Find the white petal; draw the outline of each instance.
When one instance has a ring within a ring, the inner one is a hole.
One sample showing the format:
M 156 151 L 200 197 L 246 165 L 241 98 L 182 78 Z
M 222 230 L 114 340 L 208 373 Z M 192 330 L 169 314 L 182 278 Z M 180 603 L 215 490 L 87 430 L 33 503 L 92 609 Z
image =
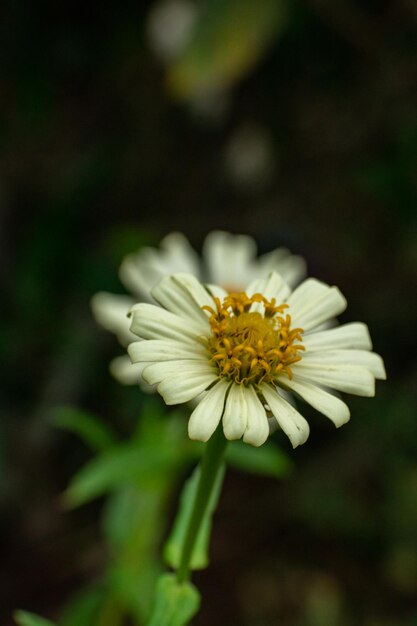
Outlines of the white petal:
M 220 285 L 226 289 L 233 291 L 240 291 L 245 288 L 248 278 L 248 273 L 256 255 L 256 244 L 252 237 L 244 235 L 233 235 L 229 233 L 221 231 L 213 231 L 207 236 L 203 245 L 202 254 L 208 270 L 208 282 Z
M 281 396 L 285 400 L 290 404 L 296 408 L 296 402 L 294 397 L 292 393 L 283 389 L 284 388 L 277 387 L 277 391 Z
M 280 428 L 277 421 L 275 417 L 268 417 L 269 432 L 269 436 L 271 436 L 273 434 Z
M 276 305 L 282 304 L 286 299 L 290 293 L 290 289 L 281 276 L 275 272 L 271 272 L 267 277 L 255 280 L 247 288 L 246 293 L 250 296 L 256 293 L 262 294 L 265 298 L 269 299 L 276 298 Z
M 184 359 L 201 360 L 206 362 L 208 358 L 207 350 L 204 346 L 197 343 L 193 345 L 170 340 L 145 340 L 131 343 L 128 347 L 128 353 L 133 363 L 144 362 L 151 362 L 166 361 Z
M 247 409 L 247 426 L 243 436 L 243 441 L 257 447 L 263 444 L 269 436 L 269 424 L 266 412 L 253 387 L 254 386 L 249 386 L 244 390 Z
M 145 246 L 136 253 L 128 255 L 122 262 L 119 274 L 124 285 L 141 299 L 152 300 L 150 292 L 163 276 L 183 272 L 188 272 L 196 275 L 200 274 L 198 257 L 191 247 L 186 238 L 181 233 L 170 233 L 161 242 L 161 250 Z
M 317 350 L 315 351 L 307 351 L 303 353 L 302 364 L 311 366 L 312 365 L 319 367 L 326 365 L 349 365 L 362 367 L 369 370 L 376 379 L 386 379 L 386 374 L 383 361 L 379 355 L 375 353 L 362 350 Z
M 223 300 L 228 294 L 228 292 L 222 287 L 218 285 L 212 284 L 207 284 L 206 286 L 212 296 L 220 299 L 220 301 L 224 301 Z
M 160 260 L 160 252 L 152 248 L 144 247 L 137 253 L 130 254 L 125 257 L 122 262 L 119 271 L 119 277 L 126 288 L 134 294 L 141 300 L 152 301 L 150 291 L 155 284 L 160 280 L 165 273 Z
M 257 262 L 258 269 L 257 274 L 259 276 L 266 276 L 270 271 L 274 271 L 280 274 L 286 283 L 291 287 L 299 283 L 299 281 L 306 275 L 306 264 L 304 259 L 300 256 L 293 255 L 285 248 L 279 248 L 260 257 Z
M 127 314 L 134 303 L 133 299 L 127 296 L 111 294 L 106 292 L 99 292 L 93 296 L 91 303 L 92 311 L 97 322 L 105 329 L 116 334 L 122 345 L 128 345 L 136 337 L 129 331 L 130 321 Z
M 180 273 L 172 276 L 173 281 L 186 292 L 199 309 L 204 306 L 213 306 L 213 301 L 211 296 L 207 290 L 199 281 L 196 277 L 190 274 Z
M 232 384 L 226 400 L 226 403 L 223 418 L 223 428 L 226 439 L 235 440 L 241 438 L 245 430 L 247 422 L 247 409 L 243 385 Z
M 309 310 L 300 315 L 297 311 L 293 314 L 293 325 L 296 327 L 302 327 L 306 333 L 323 323 L 337 316 L 345 310 L 347 305 L 347 301 L 337 287 L 331 287 L 326 295 L 325 293 L 320 300 L 315 302 L 315 306 Z M 293 310 L 290 308 L 290 315 Z
M 365 324 L 358 322 L 354 322 L 319 332 L 313 332 L 303 337 L 303 341 L 307 351 L 314 350 L 345 349 L 372 350 L 372 344 L 368 328 Z
M 314 327 L 314 328 L 310 333 L 315 335 L 315 334 L 326 330 L 335 328 L 339 326 L 339 322 L 337 318 L 332 318 Z M 311 334 L 307 334 L 308 337 Z
M 350 412 L 348 407 L 342 400 L 313 384 L 295 379 L 286 381 L 286 385 L 300 396 L 315 409 L 323 414 L 331 420 L 338 427 L 346 423 L 350 418 Z
M 201 334 L 200 326 L 191 320 L 186 320 L 155 305 L 145 303 L 141 303 L 134 306 L 130 311 L 131 319 L 131 332 L 140 337 L 147 339 L 170 339 L 182 342 L 196 342 Z
M 279 247 L 267 253 L 260 255 L 257 260 L 259 269 L 263 270 L 264 277 L 272 271 L 276 271 L 280 273 L 277 268 L 287 257 L 291 255 L 290 251 L 284 247 Z
M 217 384 L 210 389 L 193 412 L 190 417 L 188 428 L 189 437 L 194 440 L 207 441 L 215 431 L 221 419 L 224 407 L 225 395 L 230 385 L 231 384 L 221 379 Z
M 194 372 L 188 372 L 186 376 L 181 372 L 169 377 L 163 379 L 158 385 L 157 390 L 162 396 L 167 405 L 179 404 L 189 401 L 208 388 L 218 377 L 212 370 L 208 372 L 204 369 L 200 370 L 197 366 Z
M 329 287 L 313 279 L 308 279 L 298 288 L 293 293 L 286 302 L 291 306 L 288 311 L 292 318 L 292 327 L 302 327 L 306 333 L 326 321 L 338 315 L 345 310 L 347 304 L 346 300 L 337 287 Z
M 308 278 L 297 287 L 287 299 L 287 303 L 292 307 L 296 307 L 301 312 L 303 312 L 304 308 L 308 306 L 310 299 L 317 299 L 327 292 L 329 288 L 328 285 L 314 278 Z
M 292 406 L 283 399 L 274 388 L 264 383 L 261 387 L 261 391 L 273 414 L 277 420 L 281 428 L 289 438 L 294 448 L 299 445 L 305 443 L 309 435 L 309 425 L 303 416 Z
M 209 327 L 207 314 L 202 309 L 203 306 L 214 306 L 213 300 L 209 293 L 203 286 L 194 276 L 186 274 L 176 274 L 176 275 L 164 277 L 152 290 L 152 295 L 156 301 L 171 312 L 191 320 L 200 327 L 202 332 L 206 331 Z
M 371 372 L 363 367 L 346 365 L 316 365 L 304 362 L 304 360 L 292 366 L 293 373 L 296 380 L 300 379 L 318 384 L 344 392 L 362 396 L 371 397 L 375 395 L 375 379 Z
M 166 274 L 172 274 L 182 272 L 190 273 L 197 277 L 200 277 L 200 263 L 198 255 L 191 246 L 187 239 L 182 233 L 176 232 L 171 232 L 162 239 L 159 246 L 168 253 L 164 258 L 166 265 Z
M 121 384 L 128 385 L 138 384 L 141 380 L 141 375 L 145 364 L 133 364 L 128 356 L 124 355 L 113 359 L 110 364 L 110 369 L 111 373 Z
M 180 373 L 185 376 L 192 375 L 197 371 L 201 373 L 212 374 L 216 375 L 216 371 L 212 364 L 208 362 L 191 360 L 174 360 L 156 363 L 146 364 L 144 369 L 142 375 L 146 382 L 150 385 L 154 385 L 160 382 L 165 378 L 174 376 Z

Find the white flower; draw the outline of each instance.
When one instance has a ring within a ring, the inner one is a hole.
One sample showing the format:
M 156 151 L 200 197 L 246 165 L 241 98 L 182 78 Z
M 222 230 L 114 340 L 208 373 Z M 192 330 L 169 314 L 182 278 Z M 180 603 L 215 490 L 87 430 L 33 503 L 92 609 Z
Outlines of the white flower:
M 268 416 L 272 415 L 289 438 L 294 447 L 305 442 L 309 434 L 308 421 L 285 399 L 288 390 L 300 397 L 339 426 L 350 419 L 349 407 L 334 392 L 346 392 L 363 396 L 373 396 L 375 392 L 375 378 L 385 379 L 385 371 L 381 357 L 370 351 L 372 346 L 367 326 L 362 323 L 351 323 L 323 330 L 323 325 L 344 311 L 347 302 L 339 290 L 312 278 L 306 280 L 292 292 L 279 274 L 272 272 L 268 277 L 255 280 L 247 288 L 245 293 L 228 293 L 219 287 L 209 291 L 193 275 L 181 274 L 164 277 L 152 291 L 152 296 L 161 306 L 143 303 L 133 305 L 131 330 L 141 340 L 130 344 L 128 351 L 133 362 L 144 366 L 142 377 L 151 385 L 155 385 L 167 404 L 185 403 L 196 398 L 200 401 L 189 419 L 189 437 L 207 442 L 221 421 L 226 439 L 239 439 L 256 446 L 263 444 L 269 435 Z
M 294 285 L 302 279 L 305 274 L 305 261 L 299 256 L 292 255 L 286 248 L 279 248 L 258 258 L 255 240 L 245 235 L 235 235 L 220 231 L 214 231 L 205 238 L 201 260 L 183 235 L 175 232 L 168 235 L 161 241 L 160 249 L 148 247 L 126 257 L 122 263 L 120 270 L 120 277 L 127 290 L 132 293 L 133 297 L 112 294 L 101 292 L 95 295 L 92 300 L 92 309 L 97 322 L 106 329 L 116 334 L 120 342 L 124 346 L 137 339 L 129 330 L 130 323 L 127 314 L 132 305 L 139 301 L 155 302 L 149 292 L 163 276 L 180 272 L 191 273 L 204 282 L 218 284 L 227 290 L 242 291 L 256 277 L 266 276 L 271 270 L 278 271 L 290 285 Z M 114 376 L 123 384 L 137 384 L 140 379 L 141 366 L 132 364 L 127 356 L 121 356 L 111 361 L 110 368 Z

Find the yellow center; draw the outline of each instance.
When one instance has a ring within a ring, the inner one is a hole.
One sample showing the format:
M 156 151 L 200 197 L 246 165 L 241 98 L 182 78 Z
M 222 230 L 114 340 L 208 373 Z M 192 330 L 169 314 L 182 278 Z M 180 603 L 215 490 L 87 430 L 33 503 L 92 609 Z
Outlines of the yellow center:
M 213 297 L 216 309 L 208 306 L 202 308 L 210 313 L 209 319 L 213 335 L 208 340 L 208 348 L 212 361 L 216 363 L 220 376 L 240 384 L 258 384 L 262 382 L 273 382 L 282 375 L 292 378 L 291 366 L 302 359 L 299 353 L 305 349 L 301 344 L 303 329 L 299 328 L 291 329 L 291 316 L 282 312 L 289 306 L 285 304 L 277 305 L 275 299 L 268 300 L 259 293 L 249 297 L 245 293 L 231 293 L 221 302 L 219 298 Z M 249 311 L 254 303 L 261 303 L 260 311 Z

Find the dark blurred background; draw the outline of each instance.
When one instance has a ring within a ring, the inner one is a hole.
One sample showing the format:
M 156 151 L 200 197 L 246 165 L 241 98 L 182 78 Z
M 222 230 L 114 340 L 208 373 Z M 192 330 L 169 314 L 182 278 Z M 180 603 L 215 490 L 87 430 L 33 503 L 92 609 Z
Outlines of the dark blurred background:
M 337 432 L 327 419 L 305 409 L 313 431 L 307 444 L 293 453 L 284 437 L 278 440 L 294 461 L 294 471 L 282 481 L 229 471 L 216 519 L 210 568 L 195 578 L 205 600 L 195 626 L 212 624 L 310 626 L 411 626 L 417 624 L 417 416 L 416 411 L 417 227 L 417 6 L 413 0 L 249 0 L 145 2 L 59 3 L 16 0 L 1 4 L 0 263 L 3 291 L 0 337 L 4 367 L 0 403 L 1 623 L 10 626 L 12 609 L 22 607 L 55 620 L 74 592 L 102 575 L 108 556 L 100 530 L 101 500 L 71 512 L 63 509 L 60 494 L 91 453 L 79 439 L 54 428 L 48 418 L 52 406 L 69 404 L 92 412 L 127 438 L 144 399 L 138 388 L 122 388 L 108 373 L 108 360 L 117 353 L 115 339 L 94 325 L 88 301 L 99 289 L 123 293 L 117 272 L 123 256 L 145 244 L 155 245 L 171 230 L 183 231 L 198 251 L 207 231 L 219 228 L 256 237 L 261 253 L 283 244 L 308 260 L 309 273 L 341 288 L 350 305 L 342 319 L 367 321 L 377 350 L 385 359 L 389 381 L 378 384 L 376 399 L 350 399 L 352 422 Z

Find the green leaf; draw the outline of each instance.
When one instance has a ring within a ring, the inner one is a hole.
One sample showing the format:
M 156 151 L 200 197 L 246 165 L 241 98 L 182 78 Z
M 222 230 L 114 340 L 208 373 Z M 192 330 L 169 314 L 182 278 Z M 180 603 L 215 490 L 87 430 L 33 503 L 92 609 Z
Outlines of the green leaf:
M 179 568 L 181 556 L 186 534 L 188 527 L 197 490 L 200 476 L 200 466 L 197 466 L 190 478 L 186 482 L 180 497 L 180 502 L 179 511 L 176 518 L 172 532 L 164 548 L 164 557 L 167 563 L 175 569 Z M 209 502 L 200 527 L 195 543 L 190 562 L 190 569 L 201 569 L 206 568 L 209 562 L 208 555 L 208 549 L 212 525 L 212 517 L 217 505 L 225 472 L 225 464 L 223 464 L 218 473 Z
M 55 626 L 55 624 L 50 621 L 43 618 L 35 614 L 25 611 L 19 610 L 14 613 L 14 619 L 19 626 Z
M 236 441 L 229 445 L 226 452 L 226 460 L 231 465 L 241 470 L 251 473 L 280 478 L 288 474 L 293 467 L 289 457 L 274 443 L 270 441 L 258 448 L 251 446 L 240 441 Z
M 109 496 L 106 502 L 102 523 L 105 537 L 113 555 L 112 564 L 107 573 L 107 582 L 110 588 L 120 599 L 123 606 L 128 607 L 130 614 L 135 617 L 138 623 L 142 624 L 149 611 L 157 579 L 161 572 L 159 553 L 161 542 L 166 532 L 167 504 L 168 496 L 177 480 L 176 472 L 167 473 L 167 485 L 157 485 L 157 489 L 144 489 L 131 486 L 116 491 Z
M 140 564 L 128 563 L 123 560 L 108 568 L 106 578 L 111 595 L 108 599 L 109 602 L 112 596 L 117 602 L 119 606 L 123 608 L 124 613 L 129 615 L 135 624 L 144 624 L 152 606 L 152 601 L 155 591 L 156 583 L 163 570 L 160 563 L 157 559 L 157 552 L 155 551 L 153 560 L 145 558 Z M 106 607 L 104 605 L 103 614 Z
M 61 616 L 59 623 L 60 626 L 91 626 L 95 624 L 98 612 L 108 592 L 103 586 L 95 586 L 82 591 L 75 595 L 65 607 Z
M 187 625 L 194 615 L 198 612 L 200 604 L 200 595 L 197 589 L 189 582 L 182 583 L 178 583 L 174 575 L 170 574 L 164 574 L 159 579 L 157 584 L 155 601 L 151 617 L 147 626 L 183 626 Z
M 95 451 L 103 451 L 112 446 L 115 442 L 115 437 L 111 429 L 107 426 L 98 418 L 90 414 L 73 407 L 67 407 L 63 406 L 53 408 L 51 412 L 51 420 L 55 426 L 73 433 L 79 436 L 89 447 Z
M 83 467 L 74 477 L 69 487 L 64 494 L 64 503 L 70 507 L 76 507 L 102 495 L 115 488 L 133 484 L 137 481 L 151 480 L 162 470 L 175 466 L 175 458 L 176 452 L 173 448 L 170 458 L 164 449 L 160 450 L 156 447 L 152 449 L 141 448 L 137 443 L 121 444 L 93 460 Z
M 107 542 L 112 549 L 119 551 L 128 543 L 134 540 L 135 545 L 142 545 L 147 548 L 152 546 L 154 537 L 158 530 L 164 526 L 165 509 L 167 505 L 168 496 L 176 483 L 177 473 L 173 472 L 171 481 L 165 484 L 159 482 L 156 489 L 145 489 L 140 485 L 136 487 L 132 485 L 119 489 L 109 495 L 106 501 L 103 513 L 102 526 L 103 532 Z

